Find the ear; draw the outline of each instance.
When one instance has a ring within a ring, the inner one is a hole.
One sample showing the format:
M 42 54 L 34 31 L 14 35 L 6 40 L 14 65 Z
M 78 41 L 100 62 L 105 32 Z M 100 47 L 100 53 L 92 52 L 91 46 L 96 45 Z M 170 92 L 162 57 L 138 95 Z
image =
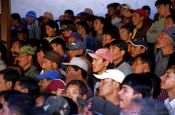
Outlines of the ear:
M 129 33 L 129 38 L 131 38 L 133 34 L 130 32 Z
M 144 65 L 143 70 L 145 72 L 150 72 L 150 69 L 147 63 L 142 64 Z
M 109 61 L 104 61 L 105 66 L 107 67 L 109 65 Z
M 122 57 L 125 53 L 125 51 L 123 49 L 121 52 Z
M 7 81 L 6 84 L 8 89 L 11 89 L 13 85 L 12 81 Z
M 144 53 L 146 49 L 145 48 L 141 48 L 141 52 Z
M 22 88 L 22 92 L 25 93 L 29 93 L 29 92 L 28 88 L 24 88 L 23 90 Z

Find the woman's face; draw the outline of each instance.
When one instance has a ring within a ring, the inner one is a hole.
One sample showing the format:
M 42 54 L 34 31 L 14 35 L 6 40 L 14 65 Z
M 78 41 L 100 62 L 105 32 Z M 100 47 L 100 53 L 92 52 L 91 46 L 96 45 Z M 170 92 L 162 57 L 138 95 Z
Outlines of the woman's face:
M 48 25 L 45 26 L 46 33 L 48 36 L 49 37 L 54 36 L 56 33 L 56 28 L 52 28 Z
M 77 97 L 81 97 L 80 90 L 78 86 L 76 85 L 70 84 L 67 88 L 65 92 L 65 96 L 70 98 L 75 102 L 77 103 Z

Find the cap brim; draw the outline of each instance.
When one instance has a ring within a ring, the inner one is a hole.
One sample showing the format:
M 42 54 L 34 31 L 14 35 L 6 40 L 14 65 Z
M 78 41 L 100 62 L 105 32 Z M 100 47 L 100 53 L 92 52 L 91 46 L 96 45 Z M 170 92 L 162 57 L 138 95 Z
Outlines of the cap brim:
M 90 56 L 91 57 L 96 59 L 97 58 L 99 57 L 95 54 L 93 53 L 88 53 Z
M 107 79 L 109 77 L 106 77 L 101 74 L 102 75 L 94 74 L 93 74 L 96 78 L 101 79 Z
M 62 63 L 62 65 L 66 65 L 67 66 L 72 65 L 74 64 L 68 63 Z
M 140 46 L 146 49 L 148 49 L 143 45 L 134 44 L 133 42 L 129 41 L 129 43 L 130 43 L 134 46 Z
M 43 79 L 48 78 L 40 74 L 35 76 L 37 79 Z

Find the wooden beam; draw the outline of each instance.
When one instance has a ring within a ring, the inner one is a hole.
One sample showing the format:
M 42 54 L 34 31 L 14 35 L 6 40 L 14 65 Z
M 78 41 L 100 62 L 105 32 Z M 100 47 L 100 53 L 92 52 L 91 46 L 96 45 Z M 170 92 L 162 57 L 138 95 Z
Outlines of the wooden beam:
M 10 49 L 10 29 L 11 31 L 10 26 L 10 22 L 11 8 L 11 0 L 1 0 L 1 40 L 6 43 L 7 48 Z

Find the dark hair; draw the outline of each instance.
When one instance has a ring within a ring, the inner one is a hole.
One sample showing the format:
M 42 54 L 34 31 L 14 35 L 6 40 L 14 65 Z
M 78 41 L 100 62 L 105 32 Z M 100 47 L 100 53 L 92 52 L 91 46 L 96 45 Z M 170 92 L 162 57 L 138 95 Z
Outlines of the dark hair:
M 89 27 L 87 23 L 88 22 L 82 21 L 80 21 L 75 24 L 78 25 L 82 26 L 85 30 L 88 35 L 89 31 Z
M 39 87 L 37 82 L 34 78 L 28 77 L 23 77 L 20 79 L 16 81 L 18 81 L 20 86 L 23 88 L 27 88 L 28 90 L 28 95 L 34 97 L 39 91 Z
M 155 2 L 155 6 L 161 5 L 164 4 L 162 5 L 167 5 L 171 6 L 172 4 L 171 0 L 158 0 Z
M 156 99 L 159 95 L 161 90 L 160 85 L 160 81 L 161 83 L 160 79 L 161 78 L 156 75 L 152 73 L 145 73 L 145 77 L 147 78 L 151 78 L 150 79 L 152 83 L 152 97 Z
M 49 21 L 45 23 L 45 27 L 47 25 L 52 28 L 56 28 L 56 34 L 58 35 L 59 30 L 59 26 L 58 25 L 55 21 L 51 20 L 49 20 Z
M 70 67 L 73 67 L 75 71 L 81 70 L 81 74 L 85 81 L 87 78 L 87 72 L 81 68 L 77 66 L 73 65 Z
M 120 29 L 122 28 L 126 29 L 129 33 L 133 33 L 133 28 L 128 24 L 121 26 Z
M 1 73 L 3 75 L 3 79 L 6 81 L 11 81 L 12 83 L 12 88 L 13 88 L 16 82 L 20 77 L 20 76 L 16 70 L 12 69 L 8 68 L 10 69 L 5 69 L 0 71 L 0 75 Z
M 1 42 L 0 43 L 0 48 L 1 58 L 5 61 L 6 61 L 7 51 L 7 49 L 5 45 Z
M 8 106 L 11 112 L 14 113 L 19 113 L 21 115 L 31 115 L 31 109 L 32 111 L 35 104 L 35 102 L 34 98 L 31 97 L 25 94 L 21 93 L 18 94 L 13 94 L 9 96 L 8 101 Z
M 128 74 L 130 75 L 126 76 L 122 83 L 122 85 L 129 85 L 134 91 L 134 93 L 138 93 L 142 94 L 143 99 L 145 97 L 151 97 L 152 83 L 150 79 L 143 76 L 146 76 L 143 74 Z
M 62 97 L 68 102 L 70 109 L 69 115 L 78 114 L 78 106 L 77 105 L 71 98 L 67 97 Z
M 21 22 L 21 18 L 19 14 L 17 13 L 13 13 L 12 15 L 11 13 L 11 18 L 15 19 L 13 20 L 18 20 L 19 24 Z
M 143 63 L 147 63 L 149 67 L 150 71 L 150 72 L 154 72 L 155 61 L 153 60 L 152 60 L 151 56 L 146 53 L 144 53 L 139 55 L 135 58 L 138 59 L 136 58 L 140 58 L 140 59 Z
M 107 8 L 111 7 L 116 9 L 121 5 L 118 3 L 111 3 L 107 5 Z
M 111 36 L 111 38 L 115 39 L 115 40 L 120 38 L 119 32 L 117 27 L 112 26 L 111 25 L 108 29 L 104 30 L 104 34 L 107 34 Z
M 61 45 L 62 48 L 65 52 L 66 48 L 66 43 L 63 39 L 59 38 L 57 38 L 53 39 L 50 43 L 51 44 L 57 44 Z
M 66 13 L 70 15 L 74 16 L 74 12 L 72 10 L 68 9 L 63 12 Z
M 164 104 L 157 100 L 150 98 L 135 98 L 137 99 L 133 99 L 132 102 L 138 105 L 139 105 L 139 111 L 140 115 L 169 115 L 169 114 L 168 110 Z
M 125 41 L 123 40 L 115 40 L 110 43 L 111 46 L 115 46 L 119 47 L 120 50 L 124 50 L 126 54 L 128 50 L 128 47 Z
M 148 10 L 150 15 L 151 8 L 147 5 L 146 5 L 142 7 L 142 10 Z
M 88 87 L 89 86 L 82 81 L 80 80 L 73 80 L 71 81 L 67 84 L 66 89 L 70 86 L 68 85 L 75 85 L 79 87 L 80 95 L 81 95 L 84 96 L 82 95 L 87 95 L 87 98 L 90 98 L 91 96 L 90 88 Z

